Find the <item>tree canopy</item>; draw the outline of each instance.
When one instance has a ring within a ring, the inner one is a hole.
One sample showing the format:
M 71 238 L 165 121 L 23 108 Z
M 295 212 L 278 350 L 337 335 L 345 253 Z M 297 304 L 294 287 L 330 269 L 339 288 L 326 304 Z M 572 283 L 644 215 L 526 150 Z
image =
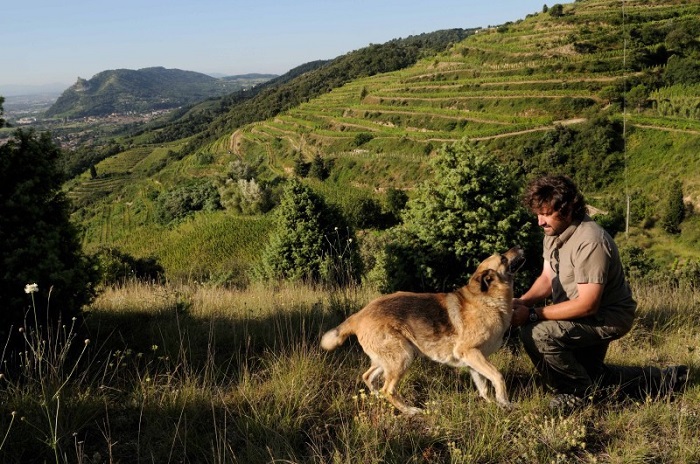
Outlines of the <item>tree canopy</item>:
M 0 147 L 0 309 L 0 336 L 6 336 L 12 326 L 23 325 L 27 310 L 31 308 L 31 298 L 23 290 L 26 285 L 37 283 L 30 290 L 36 302 L 37 320 L 40 324 L 47 324 L 47 319 L 66 318 L 79 315 L 82 306 L 92 298 L 95 273 L 91 261 L 82 253 L 77 231 L 69 219 L 69 203 L 61 191 L 63 176 L 58 164 L 60 149 L 54 145 L 48 133 L 37 134 L 33 131 L 18 130 L 10 141 Z M 26 321 L 30 324 L 35 321 L 33 316 Z
M 386 278 L 384 291 L 417 290 L 427 291 L 448 290 L 465 284 L 470 275 L 483 259 L 495 252 L 502 252 L 517 244 L 531 252 L 538 248 L 538 236 L 529 214 L 521 204 L 519 195 L 521 182 L 515 170 L 467 142 L 442 147 L 433 162 L 434 178 L 422 185 L 414 198 L 410 199 L 404 214 L 404 223 L 392 230 L 394 237 L 385 250 L 384 262 Z
M 297 180 L 292 180 L 286 185 L 280 204 L 276 209 L 276 227 L 264 252 L 259 272 L 264 279 L 285 279 L 334 285 L 344 285 L 358 281 L 362 270 L 354 232 L 338 210 L 326 204 L 322 197 L 315 193 L 311 188 Z

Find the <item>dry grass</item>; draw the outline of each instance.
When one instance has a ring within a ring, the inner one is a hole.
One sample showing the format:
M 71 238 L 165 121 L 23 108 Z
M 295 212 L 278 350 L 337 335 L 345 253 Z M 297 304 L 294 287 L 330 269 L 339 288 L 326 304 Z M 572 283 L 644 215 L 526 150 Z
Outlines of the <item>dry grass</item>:
M 492 359 L 506 375 L 512 399 L 520 406 L 510 413 L 480 399 L 466 373 L 420 359 L 410 371 L 401 391 L 410 401 L 425 406 L 425 415 L 412 418 L 398 415 L 386 402 L 364 391 L 359 377 L 368 361 L 354 342 L 328 354 L 318 348 L 319 335 L 376 295 L 366 288 L 336 293 L 301 286 L 257 287 L 244 291 L 198 286 L 156 286 L 134 283 L 104 291 L 89 310 L 86 333 L 63 329 L 76 337 L 36 333 L 30 345 L 52 336 L 49 346 L 61 347 L 61 356 L 27 357 L 25 365 L 42 365 L 42 369 L 7 371 L 3 378 L 0 417 L 0 462 L 258 463 L 279 462 L 319 463 L 394 462 L 512 463 L 549 462 L 658 462 L 679 463 L 700 461 L 700 391 L 693 380 L 684 394 L 676 399 L 625 401 L 591 406 L 568 417 L 548 414 L 546 395 L 538 388 L 529 359 L 502 349 Z M 650 288 L 639 286 L 634 289 L 640 304 L 639 323 L 632 333 L 612 345 L 610 361 L 637 365 L 683 363 L 697 368 L 699 336 L 694 325 L 700 313 L 700 292 L 689 288 Z M 84 335 L 91 340 L 81 358 Z

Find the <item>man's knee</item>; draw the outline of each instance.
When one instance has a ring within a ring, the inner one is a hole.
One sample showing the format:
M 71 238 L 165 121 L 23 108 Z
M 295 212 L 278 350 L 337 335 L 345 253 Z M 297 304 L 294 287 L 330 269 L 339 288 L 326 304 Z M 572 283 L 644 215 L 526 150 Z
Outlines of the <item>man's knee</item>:
M 524 325 L 521 329 L 521 338 L 524 346 L 528 349 L 532 349 L 541 353 L 548 352 L 552 348 L 559 345 L 556 340 L 561 336 L 561 327 L 554 321 L 541 321 L 536 323 Z

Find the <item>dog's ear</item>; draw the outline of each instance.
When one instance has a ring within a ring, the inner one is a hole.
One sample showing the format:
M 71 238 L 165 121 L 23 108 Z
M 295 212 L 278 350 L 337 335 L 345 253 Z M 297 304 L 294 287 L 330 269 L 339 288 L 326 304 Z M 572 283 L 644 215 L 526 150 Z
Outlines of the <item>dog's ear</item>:
M 488 291 L 492 282 L 493 282 L 496 277 L 496 272 L 491 269 L 487 269 L 477 276 L 477 281 L 479 281 L 481 290 L 484 293 Z

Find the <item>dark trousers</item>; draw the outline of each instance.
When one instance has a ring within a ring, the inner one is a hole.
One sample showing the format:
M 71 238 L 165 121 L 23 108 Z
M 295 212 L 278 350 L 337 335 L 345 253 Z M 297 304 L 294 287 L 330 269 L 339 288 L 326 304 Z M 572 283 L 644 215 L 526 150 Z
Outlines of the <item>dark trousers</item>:
M 638 398 L 663 394 L 663 374 L 660 368 L 654 367 L 618 366 L 606 365 L 604 361 L 610 342 L 620 337 L 619 332 L 614 328 L 602 326 L 593 318 L 585 318 L 574 321 L 541 321 L 523 326 L 520 330 L 520 338 L 537 371 L 541 374 L 545 384 L 554 394 L 567 393 L 582 397 L 595 394 L 621 393 Z

